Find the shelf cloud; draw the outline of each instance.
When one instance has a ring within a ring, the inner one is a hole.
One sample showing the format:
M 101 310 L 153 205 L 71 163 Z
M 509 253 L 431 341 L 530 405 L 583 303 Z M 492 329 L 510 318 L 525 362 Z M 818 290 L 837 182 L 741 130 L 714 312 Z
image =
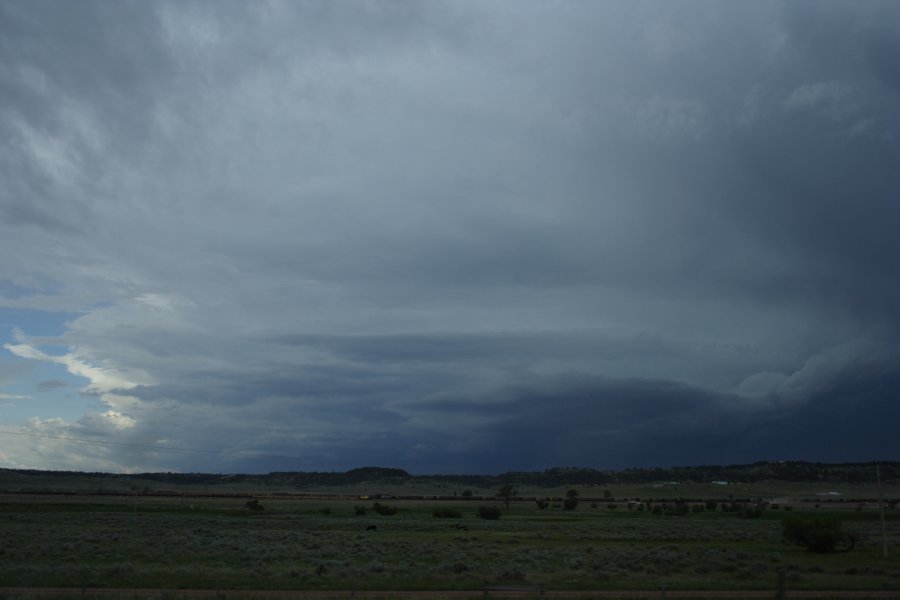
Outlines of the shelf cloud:
M 245 471 L 346 469 L 366 464 L 403 467 L 415 472 L 491 472 L 573 465 L 603 468 L 783 459 L 837 461 L 894 458 L 900 349 L 900 187 L 899 6 L 894 2 L 617 3 L 543 2 L 45 2 L 0 4 L 0 426 L 5 445 L 0 466 L 123 471 Z

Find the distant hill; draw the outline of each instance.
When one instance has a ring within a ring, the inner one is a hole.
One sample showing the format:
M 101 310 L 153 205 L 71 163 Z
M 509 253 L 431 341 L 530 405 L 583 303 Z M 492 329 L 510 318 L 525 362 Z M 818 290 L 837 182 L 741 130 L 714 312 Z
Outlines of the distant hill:
M 509 472 L 494 476 L 438 475 L 429 478 L 456 483 L 466 483 L 491 487 L 504 483 L 523 486 L 552 487 L 570 485 L 644 484 L 666 481 L 677 481 L 683 483 L 706 483 L 714 481 L 747 482 L 772 481 L 838 483 L 870 483 L 874 481 L 876 465 L 880 466 L 882 482 L 900 482 L 900 461 L 832 464 L 795 461 L 761 462 L 743 465 L 715 466 L 685 466 L 666 468 L 637 468 L 614 471 L 585 468 L 554 468 L 538 472 Z
M 836 484 L 873 483 L 877 464 L 880 468 L 883 483 L 900 483 L 900 461 L 832 464 L 795 461 L 776 461 L 724 466 L 688 466 L 665 468 L 637 468 L 613 471 L 585 468 L 561 467 L 535 472 L 513 471 L 495 475 L 469 475 L 463 474 L 413 475 L 400 468 L 364 467 L 342 472 L 273 472 L 266 474 L 152 473 L 120 474 L 8 469 L 0 469 L 0 490 L 45 485 L 63 488 L 75 483 L 96 486 L 106 483 L 118 489 L 137 489 L 153 484 L 157 486 L 186 486 L 296 489 L 356 485 L 364 483 L 393 484 L 428 483 L 494 489 L 503 484 L 547 488 L 573 485 L 643 484 L 670 481 L 685 483 L 708 483 L 712 481 L 747 482 L 774 481 L 832 483 Z

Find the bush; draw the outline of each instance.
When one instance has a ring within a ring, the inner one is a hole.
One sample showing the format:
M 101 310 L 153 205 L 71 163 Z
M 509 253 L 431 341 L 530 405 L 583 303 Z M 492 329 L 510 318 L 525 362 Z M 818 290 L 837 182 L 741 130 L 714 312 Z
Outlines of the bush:
M 568 497 L 563 501 L 563 506 L 564 510 L 569 511 L 575 510 L 578 506 L 579 502 L 576 497 Z
M 376 502 L 373 506 L 373 510 L 379 514 L 387 516 L 393 515 L 397 512 L 396 508 Z
M 539 510 L 544 510 L 548 507 L 548 503 L 549 504 L 547 500 L 536 499 L 535 501 L 537 506 Z
M 665 514 L 670 515 L 682 516 L 688 514 L 690 508 L 688 504 L 683 500 L 678 500 L 672 505 L 665 504 L 663 508 Z
M 838 550 L 845 551 L 852 550 L 857 540 L 856 536 L 843 531 L 840 519 L 835 516 L 813 516 L 789 515 L 782 520 L 783 536 L 787 541 L 806 548 L 811 552 L 820 553 L 830 553 Z
M 260 504 L 258 499 L 254 499 L 246 502 L 245 505 L 246 508 L 253 511 L 259 511 L 264 510 L 265 507 L 261 504 Z
M 745 506 L 738 512 L 738 516 L 742 518 L 760 518 L 763 513 L 763 509 L 759 506 Z
M 432 511 L 432 516 L 436 518 L 461 518 L 462 515 L 461 512 L 455 509 L 443 507 L 437 507 Z
M 707 500 L 705 503 L 705 509 L 708 511 L 715 511 L 717 507 L 717 502 L 714 500 Z
M 367 510 L 365 506 L 356 505 L 355 507 L 354 505 L 354 514 L 358 516 L 361 516 L 366 515 Z
M 483 519 L 494 520 L 499 519 L 501 515 L 501 512 L 499 508 L 491 506 L 480 506 L 478 509 L 478 516 Z

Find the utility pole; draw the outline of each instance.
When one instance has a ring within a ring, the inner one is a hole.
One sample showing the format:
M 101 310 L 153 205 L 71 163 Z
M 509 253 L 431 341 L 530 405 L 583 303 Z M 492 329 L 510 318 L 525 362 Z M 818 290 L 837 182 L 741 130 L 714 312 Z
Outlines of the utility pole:
M 883 557 L 888 559 L 888 548 L 886 530 L 884 511 L 883 495 L 880 474 L 880 465 L 876 465 L 876 472 L 878 487 L 878 493 L 880 514 L 882 534 L 883 544 Z

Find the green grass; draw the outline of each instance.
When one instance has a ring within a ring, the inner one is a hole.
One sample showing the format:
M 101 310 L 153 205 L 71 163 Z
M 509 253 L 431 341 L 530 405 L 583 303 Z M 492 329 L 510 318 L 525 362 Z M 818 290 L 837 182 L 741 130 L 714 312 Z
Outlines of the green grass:
M 551 590 L 608 589 L 774 589 L 779 569 L 786 569 L 789 589 L 900 589 L 900 565 L 896 556 L 882 559 L 878 511 L 840 511 L 845 529 L 859 533 L 863 539 L 853 553 L 816 555 L 782 542 L 780 520 L 785 511 L 768 511 L 759 519 L 745 519 L 721 512 L 669 516 L 580 504 L 576 511 L 538 510 L 534 502 L 515 503 L 495 522 L 476 518 L 478 502 L 380 501 L 399 509 L 393 516 L 380 515 L 369 509 L 366 515 L 353 514 L 359 499 L 326 502 L 292 499 L 263 499 L 264 511 L 244 510 L 245 499 L 111 498 L 2 496 L 0 500 L 0 579 L 6 586 L 114 587 L 172 589 L 399 589 L 478 590 L 490 585 L 542 585 Z M 888 523 L 892 553 L 900 553 L 900 513 L 892 510 Z M 458 509 L 463 516 L 455 521 L 431 516 L 436 506 Z M 467 532 L 452 527 L 457 521 L 468 526 Z

